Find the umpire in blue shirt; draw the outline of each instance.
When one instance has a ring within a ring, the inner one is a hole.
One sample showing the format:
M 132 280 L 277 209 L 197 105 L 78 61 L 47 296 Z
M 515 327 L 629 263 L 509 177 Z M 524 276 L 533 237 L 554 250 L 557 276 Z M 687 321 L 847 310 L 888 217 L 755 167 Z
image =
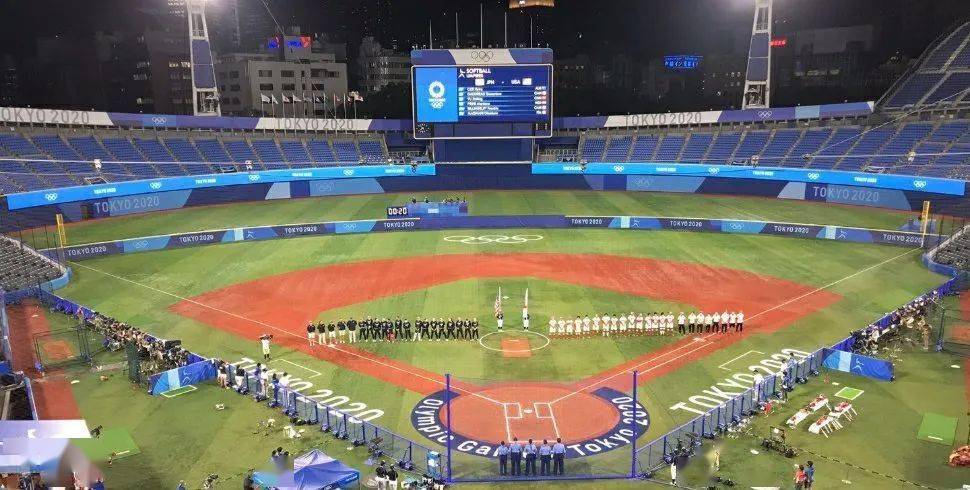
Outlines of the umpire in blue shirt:
M 562 442 L 561 438 L 557 438 L 557 442 L 552 446 L 553 462 L 553 474 L 558 475 L 564 475 L 564 459 L 566 447 Z
M 520 476 L 521 474 L 522 446 L 514 436 L 510 447 L 511 463 L 511 476 Z
M 508 460 L 509 448 L 504 440 L 503 440 L 498 448 L 497 453 L 499 460 L 499 469 L 500 475 L 508 475 Z
M 550 475 L 551 470 L 550 465 L 551 461 L 552 449 L 547 440 L 544 439 L 542 444 L 539 448 L 540 468 L 540 473 L 542 476 L 546 476 Z
M 527 444 L 524 449 L 526 463 L 525 474 L 535 476 L 537 475 L 537 469 L 536 462 L 538 449 L 531 438 L 529 439 Z

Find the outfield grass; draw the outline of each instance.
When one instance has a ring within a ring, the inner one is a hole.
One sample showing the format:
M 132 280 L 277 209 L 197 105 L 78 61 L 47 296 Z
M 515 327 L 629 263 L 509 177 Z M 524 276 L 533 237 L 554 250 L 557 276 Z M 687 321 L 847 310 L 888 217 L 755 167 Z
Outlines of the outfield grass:
M 229 244 L 94 259 L 75 264 L 73 281 L 61 294 L 165 338 L 179 338 L 193 351 L 232 360 L 260 357 L 258 344 L 172 313 L 168 308 L 182 299 L 265 276 L 344 262 L 407 256 L 474 253 L 550 252 L 645 257 L 734 268 L 791 280 L 839 294 L 844 299 L 773 334 L 757 334 L 641 386 L 640 401 L 650 410 L 651 426 L 642 443 L 693 417 L 693 413 L 670 408 L 735 372 L 745 372 L 748 363 L 788 348 L 810 351 L 831 343 L 944 280 L 922 268 L 917 252 L 895 247 L 766 236 L 590 229 L 586 230 L 491 230 L 487 233 L 535 233 L 545 236 L 541 241 L 515 245 L 470 245 L 443 241 L 451 232 L 416 232 L 330 236 Z M 265 410 L 232 394 L 229 410 L 204 417 L 207 427 L 181 426 L 170 408 L 185 405 L 201 411 L 223 399 L 221 391 L 204 389 L 169 399 L 132 396 L 111 382 L 74 387 L 85 415 L 101 416 L 110 399 L 137 407 L 144 422 L 123 419 L 142 451 L 150 470 L 117 474 L 124 485 L 176 481 L 165 463 L 170 451 L 187 471 L 191 484 L 209 472 L 242 473 L 249 461 L 261 461 L 275 444 L 246 440 L 235 447 L 234 439 L 252 438 L 234 425 L 252 426 Z M 626 193 L 482 192 L 470 195 L 474 214 L 638 214 L 744 218 L 894 228 L 908 217 L 900 213 L 775 200 L 742 199 Z M 528 278 L 457 282 L 322 313 L 321 318 L 366 314 L 381 315 L 490 316 L 494 292 L 500 282 L 511 297 L 505 318 L 517 325 L 518 298 L 528 284 L 534 324 L 542 332 L 549 315 L 591 312 L 602 309 L 633 310 L 700 308 L 704 305 L 679 305 Z M 390 358 L 417 364 L 436 372 L 454 372 L 490 380 L 535 379 L 570 381 L 659 347 L 664 338 L 559 341 L 528 359 L 501 359 L 470 343 L 378 344 L 363 346 Z M 248 225 L 380 217 L 384 206 L 404 198 L 384 195 L 300 200 L 195 209 L 72 225 L 72 242 L 95 241 L 157 233 Z M 427 442 L 410 426 L 409 413 L 422 396 L 346 370 L 298 351 L 281 350 L 273 361 L 285 360 L 313 371 L 311 394 L 323 390 L 384 411 L 375 422 L 421 442 Z M 892 411 L 907 394 L 891 389 L 904 383 L 890 383 L 878 407 Z M 588 464 L 601 468 L 622 468 L 624 456 L 617 452 Z M 939 414 L 953 409 L 953 398 L 920 401 Z M 199 431 L 182 447 L 161 432 Z M 912 438 L 893 442 L 902 454 L 917 443 L 914 426 Z M 913 461 L 924 481 L 934 483 L 929 465 Z M 589 488 L 624 488 L 632 483 L 593 484 Z M 222 450 L 246 455 L 239 461 L 224 457 Z M 474 465 L 490 469 L 491 462 L 472 456 Z M 846 382 L 867 391 L 859 400 L 870 396 L 870 387 Z M 754 465 L 744 471 L 762 471 Z M 298 367 L 290 372 L 304 376 Z
M 553 214 L 601 216 L 626 215 L 763 220 L 784 222 L 851 226 L 881 229 L 895 229 L 919 213 L 801 201 L 747 197 L 635 192 L 536 191 L 477 191 L 462 193 L 469 201 L 470 214 L 477 215 L 527 214 Z M 228 205 L 208 206 L 74 223 L 67 226 L 69 244 L 79 244 L 161 234 L 241 227 L 342 220 L 373 219 L 385 218 L 386 206 L 403 204 L 412 197 L 424 198 L 424 194 L 380 194 L 248 202 Z M 34 233 L 26 232 L 18 236 L 40 249 L 54 246 L 56 238 L 51 228 L 46 235 L 41 229 Z M 427 194 L 435 201 L 456 194 L 436 192 Z

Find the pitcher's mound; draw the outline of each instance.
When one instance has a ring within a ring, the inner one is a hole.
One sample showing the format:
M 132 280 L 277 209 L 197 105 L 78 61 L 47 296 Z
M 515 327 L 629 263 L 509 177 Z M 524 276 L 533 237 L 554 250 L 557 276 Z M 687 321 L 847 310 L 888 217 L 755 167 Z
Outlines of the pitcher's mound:
M 503 338 L 501 342 L 503 357 L 512 358 L 527 358 L 532 356 L 530 344 L 527 338 L 515 337 L 517 338 Z

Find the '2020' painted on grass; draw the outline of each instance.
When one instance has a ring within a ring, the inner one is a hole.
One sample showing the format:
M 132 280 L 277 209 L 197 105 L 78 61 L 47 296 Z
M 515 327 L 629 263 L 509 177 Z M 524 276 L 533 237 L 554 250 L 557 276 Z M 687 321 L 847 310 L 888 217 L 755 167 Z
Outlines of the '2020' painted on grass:
M 295 377 L 290 377 L 289 389 L 315 402 L 319 405 L 331 408 L 331 414 L 337 416 L 344 414 L 350 416 L 351 423 L 369 422 L 382 417 L 385 412 L 379 409 L 369 409 L 365 403 L 359 402 L 351 402 L 349 397 L 337 394 L 331 389 L 319 389 L 313 390 L 314 386 L 312 382 Z M 243 356 L 240 361 L 231 364 L 248 371 L 257 365 L 257 361 Z M 283 372 L 267 366 L 267 370 L 270 376 L 275 372 Z

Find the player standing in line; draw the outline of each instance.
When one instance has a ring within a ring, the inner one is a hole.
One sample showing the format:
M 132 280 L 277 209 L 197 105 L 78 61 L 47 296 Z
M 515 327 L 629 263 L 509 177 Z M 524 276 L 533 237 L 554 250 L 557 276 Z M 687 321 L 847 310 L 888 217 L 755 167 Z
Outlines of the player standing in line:
M 477 319 L 478 318 L 473 318 L 471 323 L 472 333 L 472 340 L 477 340 L 480 338 L 479 327 L 479 323 Z
M 612 335 L 618 334 L 619 330 L 619 318 L 614 314 L 610 316 L 611 332 Z
M 624 315 L 620 315 L 619 318 L 619 330 L 621 335 L 625 334 L 627 330 L 627 317 Z
M 694 312 L 690 312 L 687 317 L 688 321 L 688 331 L 690 334 L 694 334 L 695 328 L 696 316 Z
M 720 331 L 720 317 L 721 319 L 720 313 L 716 312 L 712 315 L 713 325 L 713 331 L 716 333 Z
M 740 311 L 737 313 L 737 317 L 735 331 L 738 332 L 743 332 L 744 324 L 744 313 Z
M 729 312 L 725 310 L 722 314 L 721 318 L 722 324 L 722 333 L 724 333 L 728 332 L 728 329 L 729 325 L 733 327 L 733 325 L 730 325 L 730 321 Z
M 590 327 L 591 321 L 588 314 L 584 316 L 583 321 L 583 335 L 586 337 L 590 336 L 590 331 L 591 333 Z
M 666 321 L 667 329 L 670 334 L 674 334 L 675 322 L 675 317 L 672 312 L 668 311 L 665 319 Z
M 591 331 L 593 335 L 599 335 L 600 333 L 600 316 L 598 315 L 594 315 L 591 320 L 592 325 L 592 329 Z
M 705 315 L 705 333 L 710 333 L 713 327 L 713 316 L 709 313 Z
M 308 344 L 311 348 L 316 344 L 316 330 L 314 325 L 312 322 L 307 324 L 307 329 Z
M 687 319 L 684 312 L 680 312 L 677 319 L 678 329 L 678 333 L 682 335 L 686 333 L 686 321 Z
M 349 343 L 357 343 L 357 330 L 359 325 L 358 322 L 353 319 L 350 319 L 347 324 L 347 333 L 348 331 L 347 338 Z
M 556 325 L 556 320 L 554 316 L 550 317 L 548 324 L 549 326 L 549 336 L 553 336 L 555 335 Z
M 561 317 L 560 318 L 557 322 L 557 333 L 560 337 L 561 336 L 565 335 L 565 327 L 566 323 L 564 319 Z

